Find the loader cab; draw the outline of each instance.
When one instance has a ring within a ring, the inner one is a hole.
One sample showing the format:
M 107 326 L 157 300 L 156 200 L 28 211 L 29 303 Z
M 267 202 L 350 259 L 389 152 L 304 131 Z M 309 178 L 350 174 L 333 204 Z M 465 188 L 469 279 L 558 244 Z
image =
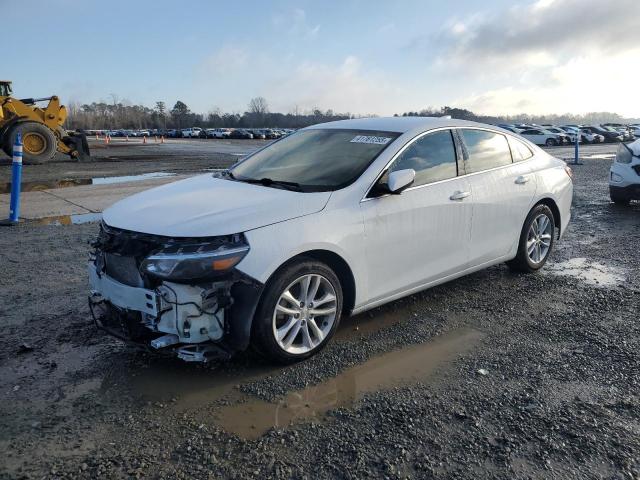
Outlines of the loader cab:
M 9 81 L 0 81 L 0 97 L 5 96 L 11 96 L 12 94 L 11 82 Z

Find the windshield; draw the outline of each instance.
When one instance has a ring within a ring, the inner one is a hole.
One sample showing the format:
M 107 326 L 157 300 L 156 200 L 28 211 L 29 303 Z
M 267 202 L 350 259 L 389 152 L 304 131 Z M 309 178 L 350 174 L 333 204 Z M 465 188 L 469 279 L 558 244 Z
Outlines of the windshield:
M 335 190 L 347 186 L 358 178 L 381 152 L 401 134 L 392 132 L 364 130 L 328 129 L 310 129 L 300 131 L 283 138 L 251 156 L 231 169 L 234 179 L 241 181 L 256 181 L 269 179 L 262 184 L 276 186 L 277 182 L 296 183 L 303 191 L 322 191 Z

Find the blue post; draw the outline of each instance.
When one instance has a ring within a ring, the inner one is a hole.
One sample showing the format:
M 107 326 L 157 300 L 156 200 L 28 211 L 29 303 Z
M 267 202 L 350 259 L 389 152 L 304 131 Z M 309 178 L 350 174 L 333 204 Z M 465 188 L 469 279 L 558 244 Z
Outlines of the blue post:
M 579 143 L 581 134 L 579 130 L 576 132 L 575 143 L 575 156 L 573 164 L 576 165 L 582 165 L 579 160 L 579 151 L 580 151 L 579 147 Z
M 8 219 L 0 223 L 3 225 L 14 225 L 19 222 L 20 202 L 21 185 L 22 163 L 23 149 L 21 132 L 18 132 L 13 147 L 12 172 L 12 180 L 10 200 L 10 210 Z

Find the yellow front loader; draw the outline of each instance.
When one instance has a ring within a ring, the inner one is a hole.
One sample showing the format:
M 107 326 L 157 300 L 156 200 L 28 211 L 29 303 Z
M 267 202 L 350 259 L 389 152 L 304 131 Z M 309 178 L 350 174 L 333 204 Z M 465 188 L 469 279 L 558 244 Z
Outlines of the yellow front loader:
M 40 164 L 49 161 L 58 151 L 80 161 L 90 160 L 90 154 L 85 134 L 73 134 L 64 130 L 63 125 L 67 117 L 67 110 L 60 102 L 57 96 L 42 98 L 16 99 L 12 96 L 11 81 L 0 81 L 0 147 L 7 155 L 11 155 L 16 136 L 21 132 L 23 145 L 23 161 L 27 164 Z M 43 108 L 38 107 L 35 103 L 48 101 L 47 107 Z

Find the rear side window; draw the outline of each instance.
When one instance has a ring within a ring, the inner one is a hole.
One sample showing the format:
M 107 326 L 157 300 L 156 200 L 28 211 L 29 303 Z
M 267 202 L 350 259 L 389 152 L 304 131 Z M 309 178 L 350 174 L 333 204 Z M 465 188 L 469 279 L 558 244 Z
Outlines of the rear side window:
M 380 181 L 385 184 L 389 172 L 407 169 L 414 169 L 416 173 L 414 186 L 422 185 L 452 178 L 457 177 L 457 161 L 451 130 L 444 130 L 425 135 L 411 143 L 394 162 Z
M 504 135 L 492 132 L 480 130 L 462 129 L 463 146 L 465 170 L 467 174 L 478 172 L 498 167 L 507 165 L 512 163 L 511 153 L 507 139 Z
M 523 161 L 533 157 L 533 153 L 529 147 L 521 141 L 514 138 L 509 138 L 513 160 L 515 162 Z

